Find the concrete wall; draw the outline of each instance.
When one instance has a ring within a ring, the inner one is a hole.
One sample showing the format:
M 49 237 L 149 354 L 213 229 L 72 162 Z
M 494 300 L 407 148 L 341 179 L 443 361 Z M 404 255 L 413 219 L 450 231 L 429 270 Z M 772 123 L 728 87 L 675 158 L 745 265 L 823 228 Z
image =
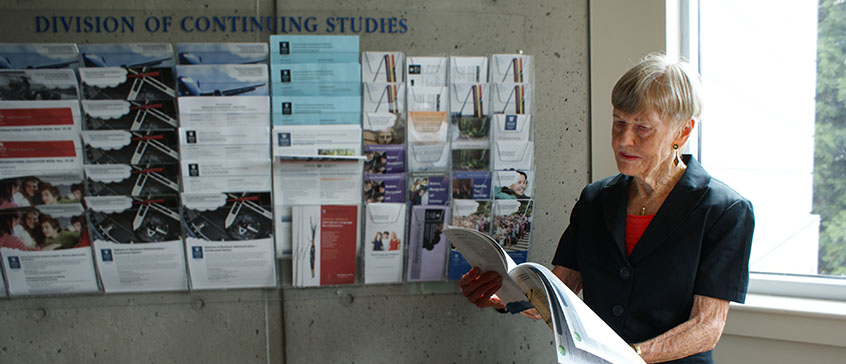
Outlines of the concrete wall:
M 0 301 L 0 363 L 56 363 L 171 363 L 283 363 L 552 362 L 552 335 L 543 323 L 476 309 L 464 301 L 453 282 L 440 283 L 301 289 L 253 290 L 20 298 Z M 548 264 L 573 204 L 589 175 L 588 75 L 588 1 L 428 0 L 292 1 L 152 0 L 142 2 L 42 0 L 4 0 L 0 5 L 0 42 L 91 42 L 266 41 L 269 33 L 250 33 L 148 32 L 138 25 L 132 33 L 83 33 L 51 32 L 36 33 L 35 15 L 94 16 L 133 15 L 140 19 L 152 16 L 253 15 L 406 17 L 409 31 L 403 34 L 361 34 L 361 50 L 401 50 L 410 55 L 452 54 L 477 55 L 521 50 L 536 57 L 536 132 L 537 190 L 534 241 L 529 260 Z M 282 261 L 283 273 L 290 266 Z

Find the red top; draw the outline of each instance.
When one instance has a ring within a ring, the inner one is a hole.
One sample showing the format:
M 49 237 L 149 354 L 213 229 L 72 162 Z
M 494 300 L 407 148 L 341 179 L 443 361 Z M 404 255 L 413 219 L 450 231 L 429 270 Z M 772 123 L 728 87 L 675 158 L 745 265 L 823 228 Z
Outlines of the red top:
M 627 215 L 626 222 L 626 232 L 625 230 L 626 248 L 627 256 L 630 256 L 635 246 L 643 234 L 650 222 L 654 218 L 655 214 L 650 215 Z

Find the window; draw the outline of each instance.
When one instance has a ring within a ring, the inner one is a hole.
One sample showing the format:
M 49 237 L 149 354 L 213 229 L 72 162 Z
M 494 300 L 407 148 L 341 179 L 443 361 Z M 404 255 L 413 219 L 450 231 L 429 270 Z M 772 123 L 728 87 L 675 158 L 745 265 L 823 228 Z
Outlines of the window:
M 846 2 L 842 0 L 794 1 L 752 0 L 748 1 L 710 0 L 690 3 L 691 58 L 702 74 L 706 92 L 705 111 L 693 152 L 709 172 L 751 200 L 755 209 L 756 225 L 750 268 L 754 273 L 750 291 L 791 295 L 809 295 L 826 298 L 846 299 L 846 61 Z

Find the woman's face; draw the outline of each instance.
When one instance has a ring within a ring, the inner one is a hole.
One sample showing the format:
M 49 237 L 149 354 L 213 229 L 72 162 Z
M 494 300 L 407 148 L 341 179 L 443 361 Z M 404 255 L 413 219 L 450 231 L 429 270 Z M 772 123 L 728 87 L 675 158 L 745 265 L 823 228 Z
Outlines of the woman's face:
M 34 229 L 37 226 L 38 222 L 38 218 L 36 214 L 32 213 L 28 213 L 25 217 L 25 226 L 30 229 Z
M 382 233 L 376 233 L 375 241 L 376 240 L 381 240 L 382 238 Z
M 674 153 L 672 146 L 674 142 L 675 130 L 670 128 L 668 121 L 661 119 L 660 115 L 655 112 L 646 113 L 641 115 L 630 115 L 614 108 L 612 130 L 612 146 L 617 166 L 620 173 L 642 179 L 646 179 L 661 169 L 670 167 Z
M 49 222 L 45 222 L 41 224 L 41 225 L 44 236 L 54 238 L 57 236 L 56 232 L 52 225 Z
M 27 181 L 25 184 L 24 188 L 24 192 L 28 197 L 32 197 L 36 195 L 38 189 L 37 182 L 33 181 Z
M 526 182 L 526 177 L 522 174 L 518 174 L 518 181 L 517 181 L 508 187 L 513 191 L 518 194 L 523 195 L 526 189 L 527 181 Z

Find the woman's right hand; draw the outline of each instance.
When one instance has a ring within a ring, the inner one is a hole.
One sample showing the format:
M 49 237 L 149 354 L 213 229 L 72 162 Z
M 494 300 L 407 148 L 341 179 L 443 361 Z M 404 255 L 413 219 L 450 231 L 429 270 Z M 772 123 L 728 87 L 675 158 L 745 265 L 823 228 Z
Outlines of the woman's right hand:
M 482 273 L 478 267 L 474 267 L 460 279 L 459 283 L 463 294 L 469 302 L 480 308 L 488 307 L 503 308 L 506 306 L 493 294 L 499 290 L 502 285 L 502 277 L 497 273 L 493 271 Z

